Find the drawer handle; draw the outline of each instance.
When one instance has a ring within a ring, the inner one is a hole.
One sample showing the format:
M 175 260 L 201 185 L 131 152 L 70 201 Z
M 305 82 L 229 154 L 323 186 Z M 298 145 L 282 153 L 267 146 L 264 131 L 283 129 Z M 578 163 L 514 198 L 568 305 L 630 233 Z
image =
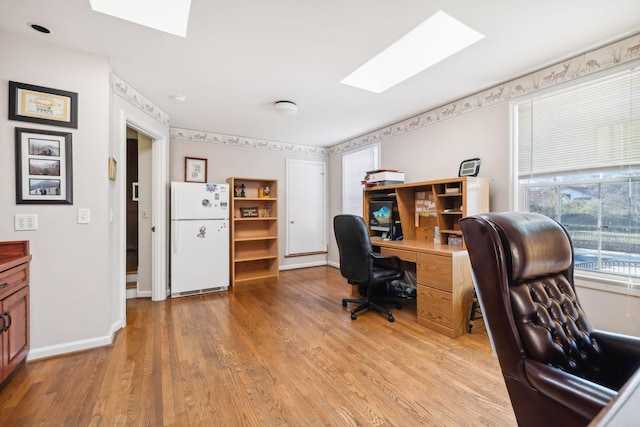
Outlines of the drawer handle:
M 9 312 L 5 312 L 4 315 L 8 317 L 9 321 L 7 325 L 4 327 L 4 331 L 6 331 L 11 327 L 12 323 L 12 318 Z
M 0 289 L 3 289 L 9 286 L 9 283 L 7 282 L 5 283 L 1 285 L 0 284 Z
M 0 319 L 2 319 L 2 327 L 0 329 L 0 336 L 6 329 L 6 321 L 4 317 L 5 316 L 0 316 Z

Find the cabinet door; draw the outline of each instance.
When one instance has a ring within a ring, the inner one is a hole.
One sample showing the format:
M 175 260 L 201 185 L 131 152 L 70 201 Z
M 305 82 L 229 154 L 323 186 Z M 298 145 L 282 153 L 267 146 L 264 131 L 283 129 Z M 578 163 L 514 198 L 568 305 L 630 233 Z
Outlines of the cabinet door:
M 4 373 L 9 374 L 23 361 L 26 356 L 29 349 L 29 287 L 26 286 L 4 299 L 0 305 L 3 315 L 8 326 L 7 330 L 2 333 L 2 339 L 4 347 L 2 354 L 4 369 Z

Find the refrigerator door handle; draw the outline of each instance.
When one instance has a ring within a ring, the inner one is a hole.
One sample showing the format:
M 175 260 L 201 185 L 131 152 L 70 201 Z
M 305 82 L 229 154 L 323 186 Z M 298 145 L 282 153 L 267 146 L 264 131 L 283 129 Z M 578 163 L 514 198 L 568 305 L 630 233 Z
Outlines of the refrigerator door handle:
M 172 250 L 173 254 L 178 253 L 179 245 L 179 232 L 178 221 L 173 220 L 175 221 L 171 221 L 172 227 Z

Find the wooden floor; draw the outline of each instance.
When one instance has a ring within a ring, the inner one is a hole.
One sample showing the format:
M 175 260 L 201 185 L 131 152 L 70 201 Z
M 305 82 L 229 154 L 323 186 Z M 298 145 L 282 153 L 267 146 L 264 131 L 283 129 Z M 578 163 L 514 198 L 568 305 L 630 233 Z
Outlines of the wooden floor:
M 393 426 L 512 426 L 516 424 L 496 358 L 492 354 L 484 327 L 457 339 L 450 339 L 415 323 L 415 300 L 400 310 L 394 310 L 395 322 L 390 324 L 384 315 L 363 312 L 354 322 L 339 300 L 349 292 L 338 271 L 328 266 L 282 272 L 280 284 L 244 290 L 154 302 L 144 298 L 127 301 L 127 327 L 117 333 L 113 346 L 28 363 L 10 378 L 0 390 L 0 424 L 4 426 Z

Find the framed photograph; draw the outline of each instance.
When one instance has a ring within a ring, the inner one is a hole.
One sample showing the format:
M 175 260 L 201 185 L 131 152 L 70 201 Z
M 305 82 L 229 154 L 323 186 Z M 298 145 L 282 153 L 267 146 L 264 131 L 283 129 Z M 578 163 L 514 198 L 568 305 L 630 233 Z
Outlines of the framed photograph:
M 207 179 L 207 159 L 199 158 L 185 157 L 185 182 L 199 182 L 204 183 Z
M 246 218 L 254 217 L 258 217 L 259 216 L 257 207 L 248 207 L 244 208 L 240 208 L 241 217 Z
M 66 127 L 77 128 L 78 94 L 73 92 L 66 91 L 10 81 L 9 82 L 9 120 L 14 120 Z
M 16 128 L 15 137 L 16 169 L 16 204 L 73 204 L 72 191 L 72 138 L 71 133 L 22 128 Z

